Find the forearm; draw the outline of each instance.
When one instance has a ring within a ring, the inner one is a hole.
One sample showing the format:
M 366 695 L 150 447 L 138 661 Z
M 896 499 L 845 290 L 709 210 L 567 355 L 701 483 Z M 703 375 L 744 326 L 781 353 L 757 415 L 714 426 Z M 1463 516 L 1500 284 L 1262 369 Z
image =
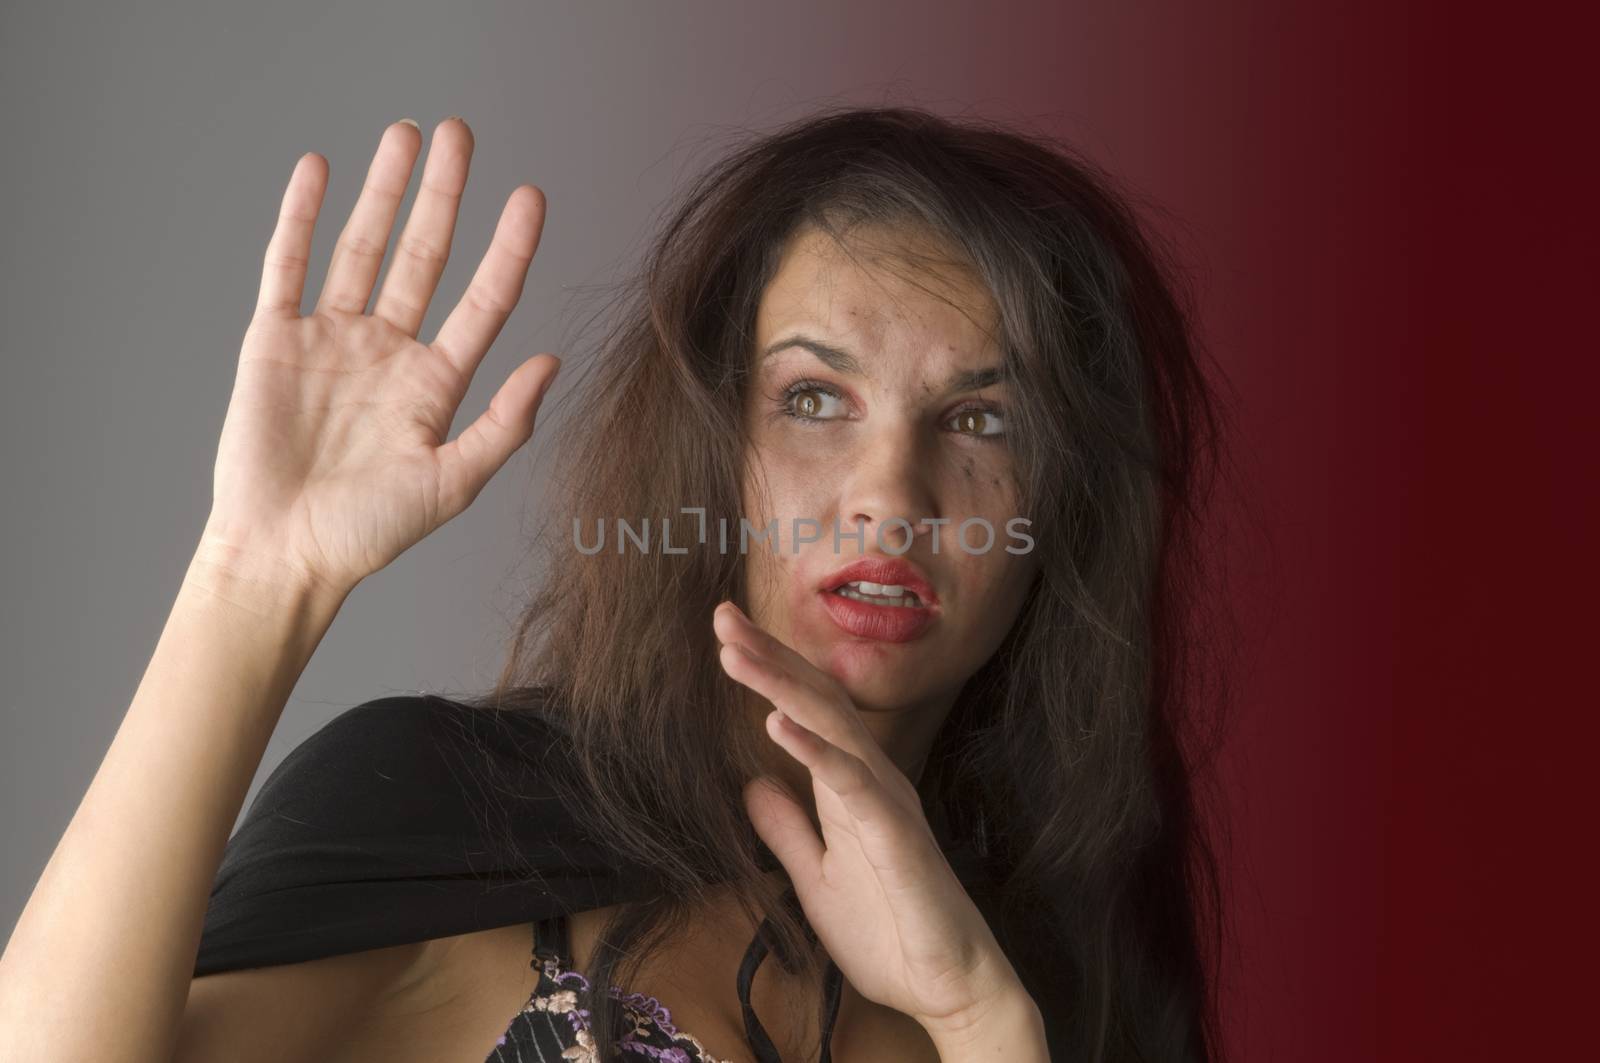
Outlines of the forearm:
M 928 1030 L 942 1063 L 976 1063 L 980 1061 L 1005 1061 L 1009 1063 L 1051 1063 L 1042 1015 L 1036 1003 L 1021 986 L 1017 985 L 1002 996 L 975 1021 L 958 1029 Z
M 142 680 L 90 785 L 30 896 L 0 960 L 0 1057 L 40 1061 L 82 1059 L 169 1060 L 188 995 L 207 900 L 226 840 L 289 695 L 345 598 L 337 588 L 308 583 L 266 566 L 219 558 L 201 542 Z

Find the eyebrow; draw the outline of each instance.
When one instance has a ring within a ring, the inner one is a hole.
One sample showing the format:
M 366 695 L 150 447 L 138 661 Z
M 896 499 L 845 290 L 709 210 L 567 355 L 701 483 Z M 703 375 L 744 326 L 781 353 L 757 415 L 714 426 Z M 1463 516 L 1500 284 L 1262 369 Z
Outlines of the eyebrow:
M 830 368 L 838 372 L 856 375 L 864 375 L 860 361 L 847 351 L 807 336 L 798 334 L 775 341 L 761 352 L 759 360 L 763 362 L 776 353 L 794 346 L 808 351 Z M 970 391 L 997 384 L 1004 379 L 1004 367 L 994 366 L 973 370 L 962 370 L 953 374 L 946 382 L 946 391 Z

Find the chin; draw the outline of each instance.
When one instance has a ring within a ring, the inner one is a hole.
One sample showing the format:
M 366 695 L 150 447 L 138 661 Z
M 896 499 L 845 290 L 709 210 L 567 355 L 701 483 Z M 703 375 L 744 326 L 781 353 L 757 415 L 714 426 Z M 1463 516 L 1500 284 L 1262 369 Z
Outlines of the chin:
M 913 706 L 928 697 L 925 685 L 927 668 L 908 658 L 900 646 L 887 653 L 883 645 L 865 641 L 850 641 L 834 644 L 826 649 L 823 670 L 840 682 L 858 708 L 864 712 L 894 712 Z

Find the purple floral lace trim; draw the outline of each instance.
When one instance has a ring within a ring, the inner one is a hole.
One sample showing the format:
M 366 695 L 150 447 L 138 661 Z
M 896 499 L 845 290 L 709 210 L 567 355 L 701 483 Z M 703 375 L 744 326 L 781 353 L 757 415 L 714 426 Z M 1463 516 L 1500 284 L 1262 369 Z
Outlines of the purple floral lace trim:
M 620 1048 L 666 1063 L 723 1063 L 710 1055 L 695 1037 L 677 1029 L 668 1007 L 652 996 L 641 993 L 624 993 L 615 986 L 608 986 L 608 994 L 624 1006 L 634 1020 L 634 1029 L 624 1034 L 620 1042 Z M 593 1040 L 590 1028 L 590 1009 L 580 1006 L 577 996 L 592 992 L 592 985 L 581 972 L 563 970 L 555 959 L 546 959 L 542 968 L 541 985 L 534 993 L 525 1009 L 565 1014 L 573 1029 L 578 1060 L 593 1060 Z M 661 1047 L 639 1040 L 639 1035 L 657 1032 L 669 1039 L 688 1042 L 694 1052 L 680 1045 Z M 547 981 L 557 988 L 552 992 L 541 992 Z M 503 1033 L 496 1044 L 503 1046 L 507 1040 Z

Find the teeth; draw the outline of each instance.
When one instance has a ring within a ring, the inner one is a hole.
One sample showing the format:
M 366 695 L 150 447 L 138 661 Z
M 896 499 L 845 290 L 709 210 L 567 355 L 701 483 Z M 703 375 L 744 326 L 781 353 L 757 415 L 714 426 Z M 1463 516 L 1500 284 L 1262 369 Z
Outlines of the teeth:
M 853 581 L 846 586 L 855 587 L 865 594 L 892 597 L 899 597 L 907 593 L 905 587 L 900 585 L 882 585 L 866 581 Z
M 852 581 L 836 589 L 834 593 L 851 599 L 878 605 L 905 608 L 922 608 L 922 603 L 915 593 L 899 585 L 881 585 L 866 581 Z

